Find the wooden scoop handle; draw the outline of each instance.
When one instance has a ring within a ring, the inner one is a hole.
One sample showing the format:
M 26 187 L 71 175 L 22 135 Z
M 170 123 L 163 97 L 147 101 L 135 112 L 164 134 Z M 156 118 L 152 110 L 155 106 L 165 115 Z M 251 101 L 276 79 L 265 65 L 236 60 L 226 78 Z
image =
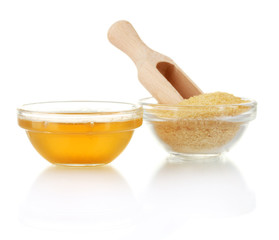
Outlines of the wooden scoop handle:
M 122 20 L 115 23 L 111 26 L 108 32 L 108 38 L 111 43 L 116 47 L 128 55 L 134 62 L 138 67 L 142 61 L 148 53 L 153 52 L 150 48 L 146 46 L 137 33 L 131 24 L 127 21 Z

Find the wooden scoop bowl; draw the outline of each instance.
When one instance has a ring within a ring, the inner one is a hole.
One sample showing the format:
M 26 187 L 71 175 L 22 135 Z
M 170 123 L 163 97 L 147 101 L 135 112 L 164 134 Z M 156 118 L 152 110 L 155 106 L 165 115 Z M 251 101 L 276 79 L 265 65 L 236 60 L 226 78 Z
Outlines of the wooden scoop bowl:
M 189 97 L 201 94 L 202 92 L 196 85 L 175 63 L 172 59 L 150 49 L 141 39 L 131 24 L 126 21 L 118 21 L 111 26 L 108 32 L 108 38 L 111 43 L 129 56 L 133 60 L 137 67 L 138 71 L 138 79 L 157 101 L 162 104 L 176 104 Z

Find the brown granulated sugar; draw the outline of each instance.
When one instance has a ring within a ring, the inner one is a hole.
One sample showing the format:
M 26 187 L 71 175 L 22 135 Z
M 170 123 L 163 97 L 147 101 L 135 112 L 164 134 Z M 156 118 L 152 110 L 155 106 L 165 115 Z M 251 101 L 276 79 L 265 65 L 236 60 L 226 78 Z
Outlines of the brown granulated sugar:
M 186 99 L 179 103 L 175 110 L 157 109 L 151 111 L 163 121 L 154 121 L 153 124 L 155 131 L 160 140 L 167 144 L 171 151 L 183 153 L 213 153 L 225 151 L 227 147 L 241 130 L 242 123 L 238 121 L 231 121 L 232 118 L 250 109 L 244 104 L 250 101 L 248 101 L 224 92 L 217 92 L 213 93 L 203 94 Z

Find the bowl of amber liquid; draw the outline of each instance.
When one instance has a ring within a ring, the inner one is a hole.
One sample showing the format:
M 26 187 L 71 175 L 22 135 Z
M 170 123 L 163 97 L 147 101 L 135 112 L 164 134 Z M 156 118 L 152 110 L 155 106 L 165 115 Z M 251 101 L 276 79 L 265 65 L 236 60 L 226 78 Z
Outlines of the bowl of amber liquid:
M 192 104 L 192 98 L 190 101 L 191 104 L 183 105 L 183 103 L 175 105 L 158 104 L 154 98 L 147 98 L 140 100 L 144 110 L 144 119 L 148 124 L 156 137 L 164 148 L 174 157 L 181 160 L 198 160 L 219 159 L 220 155 L 225 152 L 230 150 L 241 137 L 246 129 L 250 121 L 256 118 L 256 109 L 257 103 L 253 100 L 240 98 L 236 98 L 232 95 L 221 93 L 217 93 L 214 95 L 206 95 L 200 98 L 207 100 L 217 96 L 221 99 L 226 98 L 236 100 L 240 103 L 215 105 L 209 104 L 205 105 L 201 104 Z
M 140 127 L 142 123 L 142 107 L 137 104 L 119 102 L 99 101 L 61 101 L 57 102 L 49 102 L 26 104 L 17 109 L 18 122 L 19 126 L 26 130 L 27 135 L 30 141 L 39 154 L 51 163 L 58 165 L 73 166 L 93 166 L 107 164 L 114 160 L 127 146 L 136 128 Z

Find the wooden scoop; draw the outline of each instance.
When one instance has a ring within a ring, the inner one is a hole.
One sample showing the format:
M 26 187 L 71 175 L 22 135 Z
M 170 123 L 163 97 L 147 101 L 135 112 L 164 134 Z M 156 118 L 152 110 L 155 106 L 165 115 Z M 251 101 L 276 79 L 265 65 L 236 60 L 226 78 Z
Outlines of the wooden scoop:
M 180 68 L 176 65 L 172 59 L 152 50 L 142 41 L 133 27 L 128 21 L 118 21 L 111 26 L 108 32 L 108 38 L 111 43 L 129 56 L 133 60 L 137 67 L 138 71 L 138 79 L 157 101 L 162 104 L 176 104 L 192 96 L 201 94 L 202 92 Z

